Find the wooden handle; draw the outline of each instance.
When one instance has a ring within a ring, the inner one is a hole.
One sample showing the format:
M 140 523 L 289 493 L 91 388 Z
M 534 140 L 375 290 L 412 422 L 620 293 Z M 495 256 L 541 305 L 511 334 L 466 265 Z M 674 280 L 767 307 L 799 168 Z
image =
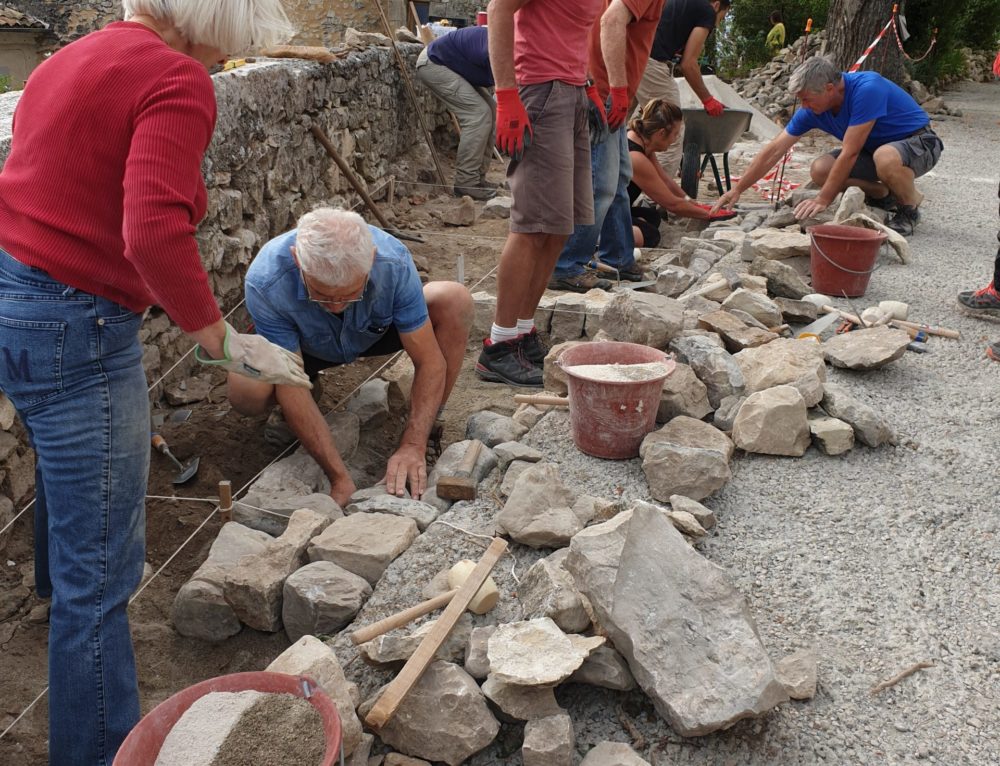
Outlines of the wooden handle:
M 381 729 L 394 715 L 404 698 L 419 680 L 441 646 L 507 549 L 507 542 L 502 538 L 495 538 L 473 570 L 456 593 L 442 614 L 411 656 L 395 679 L 388 684 L 365 718 L 365 722 L 373 729 Z
M 892 320 L 888 323 L 896 328 L 905 329 L 922 330 L 928 334 L 943 337 L 954 339 L 960 339 L 960 332 L 955 330 L 934 325 L 923 324 L 915 322 L 900 320 Z M 820 309 L 827 313 L 836 313 L 855 324 L 863 326 L 865 325 L 859 317 L 829 305 L 824 305 Z
M 351 640 L 356 645 L 362 644 L 394 629 L 405 625 L 420 617 L 448 604 L 457 592 L 457 588 L 438 595 L 362 628 L 355 631 L 351 634 Z
M 515 394 L 514 399 L 515 403 L 533 404 L 559 406 L 569 406 L 569 399 L 555 395 L 547 394 Z
M 223 480 L 219 482 L 220 512 L 220 520 L 225 523 L 231 520 L 233 503 L 232 498 L 232 485 L 230 480 Z
M 468 447 L 462 461 L 456 471 L 456 476 L 468 477 L 472 475 L 483 445 L 479 439 L 473 441 Z
M 159 451 L 163 451 L 167 446 L 165 439 L 157 433 L 153 433 L 151 437 L 151 444 L 153 448 Z

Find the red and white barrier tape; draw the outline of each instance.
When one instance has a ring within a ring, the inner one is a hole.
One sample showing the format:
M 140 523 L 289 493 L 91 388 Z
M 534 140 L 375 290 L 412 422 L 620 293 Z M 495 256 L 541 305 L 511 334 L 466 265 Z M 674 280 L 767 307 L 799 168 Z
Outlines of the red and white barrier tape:
M 894 26 L 895 18 L 895 12 L 890 19 L 882 29 L 874 40 L 866 49 L 856 62 L 848 71 L 853 73 L 859 70 L 861 66 L 878 44 L 884 37 L 890 28 Z
M 924 60 L 932 51 L 936 43 L 936 37 L 938 29 L 934 28 L 932 32 L 932 37 L 928 48 L 921 56 L 914 58 L 908 55 L 904 49 L 898 26 L 897 16 L 894 14 L 892 19 L 893 25 L 893 29 L 898 48 L 903 57 L 914 63 Z

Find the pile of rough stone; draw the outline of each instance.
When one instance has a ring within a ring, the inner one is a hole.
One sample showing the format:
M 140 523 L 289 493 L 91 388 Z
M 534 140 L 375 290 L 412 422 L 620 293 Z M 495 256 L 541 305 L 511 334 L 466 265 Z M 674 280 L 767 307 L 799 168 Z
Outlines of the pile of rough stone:
M 824 29 L 808 37 L 802 36 L 790 46 L 783 49 L 768 63 L 750 72 L 746 77 L 733 82 L 733 87 L 745 98 L 771 118 L 787 123 L 796 105 L 795 94 L 789 93 L 788 86 L 790 77 L 795 68 L 804 60 L 804 48 L 808 45 L 807 57 L 820 54 L 825 50 L 826 34 Z M 961 116 L 960 110 L 952 110 L 946 106 L 942 97 L 933 95 L 923 84 L 906 76 L 907 80 L 902 85 L 928 113 Z M 970 69 L 976 76 L 972 78 L 979 80 L 982 56 L 973 58 L 970 51 Z M 883 44 L 893 44 L 892 39 L 886 39 Z M 992 58 L 985 68 L 989 71 Z

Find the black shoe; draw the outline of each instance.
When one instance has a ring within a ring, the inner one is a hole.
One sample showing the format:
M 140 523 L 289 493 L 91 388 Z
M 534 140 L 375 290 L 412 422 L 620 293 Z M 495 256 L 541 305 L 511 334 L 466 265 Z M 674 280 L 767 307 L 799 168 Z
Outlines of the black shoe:
M 613 283 L 609 280 L 598 277 L 594 272 L 586 271 L 577 276 L 560 278 L 554 277 L 548 282 L 548 289 L 562 291 L 569 291 L 579 293 L 585 293 L 592 289 L 598 289 L 609 291 L 613 288 Z
M 549 350 L 540 339 L 536 329 L 532 329 L 529 333 L 519 336 L 524 357 L 536 367 L 542 368 L 545 358 L 548 354 Z
M 634 263 L 630 267 L 622 269 L 618 269 L 617 273 L 621 281 L 640 282 L 646 280 L 646 274 L 638 264 Z
M 921 218 L 917 207 L 907 205 L 899 204 L 892 218 L 886 222 L 886 226 L 904 236 L 909 236 L 913 234 L 916 226 Z
M 512 340 L 493 343 L 488 339 L 484 340 L 483 348 L 475 368 L 477 375 L 484 381 L 497 382 L 520 387 L 543 387 L 543 377 L 541 368 L 536 366 L 526 358 L 520 338 Z
M 897 209 L 899 202 L 891 192 L 884 197 L 880 198 L 874 198 L 866 195 L 865 199 L 865 203 L 868 207 L 881 209 L 887 211 L 894 211 Z
M 977 291 L 964 291 L 958 294 L 958 301 L 963 307 L 976 313 L 988 313 L 1000 315 L 1000 297 L 991 281 L 989 285 Z
M 469 187 L 455 186 L 453 189 L 454 196 L 459 197 L 468 196 L 477 201 L 485 201 L 495 197 L 497 192 L 495 188 L 481 187 Z
M 297 441 L 297 437 L 284 418 L 281 406 L 276 406 L 271 412 L 265 424 L 263 435 L 265 443 L 278 450 L 285 450 Z

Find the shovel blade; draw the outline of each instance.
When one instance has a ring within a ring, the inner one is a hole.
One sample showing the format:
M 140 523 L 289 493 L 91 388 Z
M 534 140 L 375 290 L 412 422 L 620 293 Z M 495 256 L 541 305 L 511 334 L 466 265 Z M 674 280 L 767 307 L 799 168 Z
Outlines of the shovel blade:
M 171 482 L 175 485 L 183 484 L 191 480 L 196 474 L 199 466 L 200 458 L 196 457 L 185 463 L 179 472 Z

